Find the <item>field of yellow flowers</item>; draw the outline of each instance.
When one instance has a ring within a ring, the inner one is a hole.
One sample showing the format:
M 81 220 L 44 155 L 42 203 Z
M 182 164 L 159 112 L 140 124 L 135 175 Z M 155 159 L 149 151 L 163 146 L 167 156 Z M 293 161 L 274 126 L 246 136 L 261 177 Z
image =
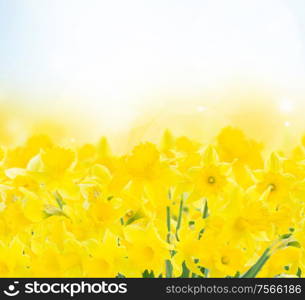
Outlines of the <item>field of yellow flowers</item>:
M 288 153 L 281 151 L 269 153 L 263 152 L 263 145 L 248 138 L 241 130 L 231 127 L 225 127 L 220 131 L 213 144 L 192 140 L 185 136 L 177 137 L 165 130 L 160 143 L 143 142 L 134 147 L 132 151 L 119 156 L 112 153 L 105 137 L 96 144 L 66 147 L 57 144 L 46 135 L 33 135 L 21 146 L 0 148 L 0 277 L 260 277 L 302 277 L 305 271 L 305 140 Z

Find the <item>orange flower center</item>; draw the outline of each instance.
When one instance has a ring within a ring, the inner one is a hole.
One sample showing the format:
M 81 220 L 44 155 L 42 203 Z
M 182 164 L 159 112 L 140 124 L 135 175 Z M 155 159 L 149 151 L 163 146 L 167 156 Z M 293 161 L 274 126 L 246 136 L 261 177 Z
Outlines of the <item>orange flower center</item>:
M 272 183 L 270 183 L 268 187 L 269 187 L 271 192 L 275 191 L 276 189 L 276 185 Z
M 215 177 L 211 176 L 209 176 L 207 181 L 208 181 L 209 184 L 214 184 L 216 181 Z
M 230 260 L 228 256 L 222 256 L 221 259 L 222 264 L 227 265 L 229 264 Z

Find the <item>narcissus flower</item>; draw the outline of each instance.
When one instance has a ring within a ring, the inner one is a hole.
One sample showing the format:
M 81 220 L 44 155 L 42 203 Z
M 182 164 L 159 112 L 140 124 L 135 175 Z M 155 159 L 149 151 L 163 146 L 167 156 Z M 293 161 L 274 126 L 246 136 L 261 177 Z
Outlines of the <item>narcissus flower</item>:
M 304 140 L 290 151 L 286 149 L 268 154 L 262 152 L 264 145 L 248 138 L 241 130 L 231 127 L 221 129 L 214 145 L 205 140 L 198 141 L 186 136 L 176 136 L 168 130 L 163 135 L 160 145 L 152 142 L 142 142 L 126 153 L 114 156 L 105 136 L 96 143 L 80 145 L 52 141 L 47 135 L 33 135 L 22 145 L 10 147 L 0 147 L 0 277 L 165 277 L 264 277 L 303 276 L 305 272 L 305 162 Z

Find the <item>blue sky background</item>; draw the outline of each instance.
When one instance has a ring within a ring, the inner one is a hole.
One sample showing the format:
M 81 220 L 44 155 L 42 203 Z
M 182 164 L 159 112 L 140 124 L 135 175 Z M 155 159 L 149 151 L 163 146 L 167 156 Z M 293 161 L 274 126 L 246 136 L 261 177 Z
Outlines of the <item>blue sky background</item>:
M 252 76 L 281 85 L 301 86 L 304 78 L 305 62 L 305 2 L 301 0 L 214 1 L 180 0 L 132 1 L 60 0 L 0 0 L 0 88 L 2 92 L 8 90 L 31 96 L 52 95 L 80 95 L 89 99 L 100 98 L 116 101 L 123 98 L 126 103 L 132 99 L 141 98 L 147 91 L 175 89 L 183 93 L 195 93 L 212 82 L 237 76 Z

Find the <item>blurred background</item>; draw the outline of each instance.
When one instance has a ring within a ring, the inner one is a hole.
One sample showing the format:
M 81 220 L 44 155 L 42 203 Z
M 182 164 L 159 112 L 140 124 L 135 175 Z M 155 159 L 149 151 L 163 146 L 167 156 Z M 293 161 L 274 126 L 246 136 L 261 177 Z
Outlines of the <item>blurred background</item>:
M 12 145 L 20 142 L 30 133 L 46 132 L 60 140 L 73 139 L 77 142 L 94 141 L 101 135 L 107 135 L 116 150 L 121 151 L 143 139 L 157 140 L 165 128 L 170 128 L 174 132 L 203 140 L 212 138 L 220 128 L 229 124 L 242 128 L 248 135 L 264 142 L 271 148 L 290 144 L 305 133 L 305 93 L 304 89 L 305 69 L 305 2 L 301 0 L 158 0 L 152 1 L 144 0 L 0 0 L 0 143 Z

